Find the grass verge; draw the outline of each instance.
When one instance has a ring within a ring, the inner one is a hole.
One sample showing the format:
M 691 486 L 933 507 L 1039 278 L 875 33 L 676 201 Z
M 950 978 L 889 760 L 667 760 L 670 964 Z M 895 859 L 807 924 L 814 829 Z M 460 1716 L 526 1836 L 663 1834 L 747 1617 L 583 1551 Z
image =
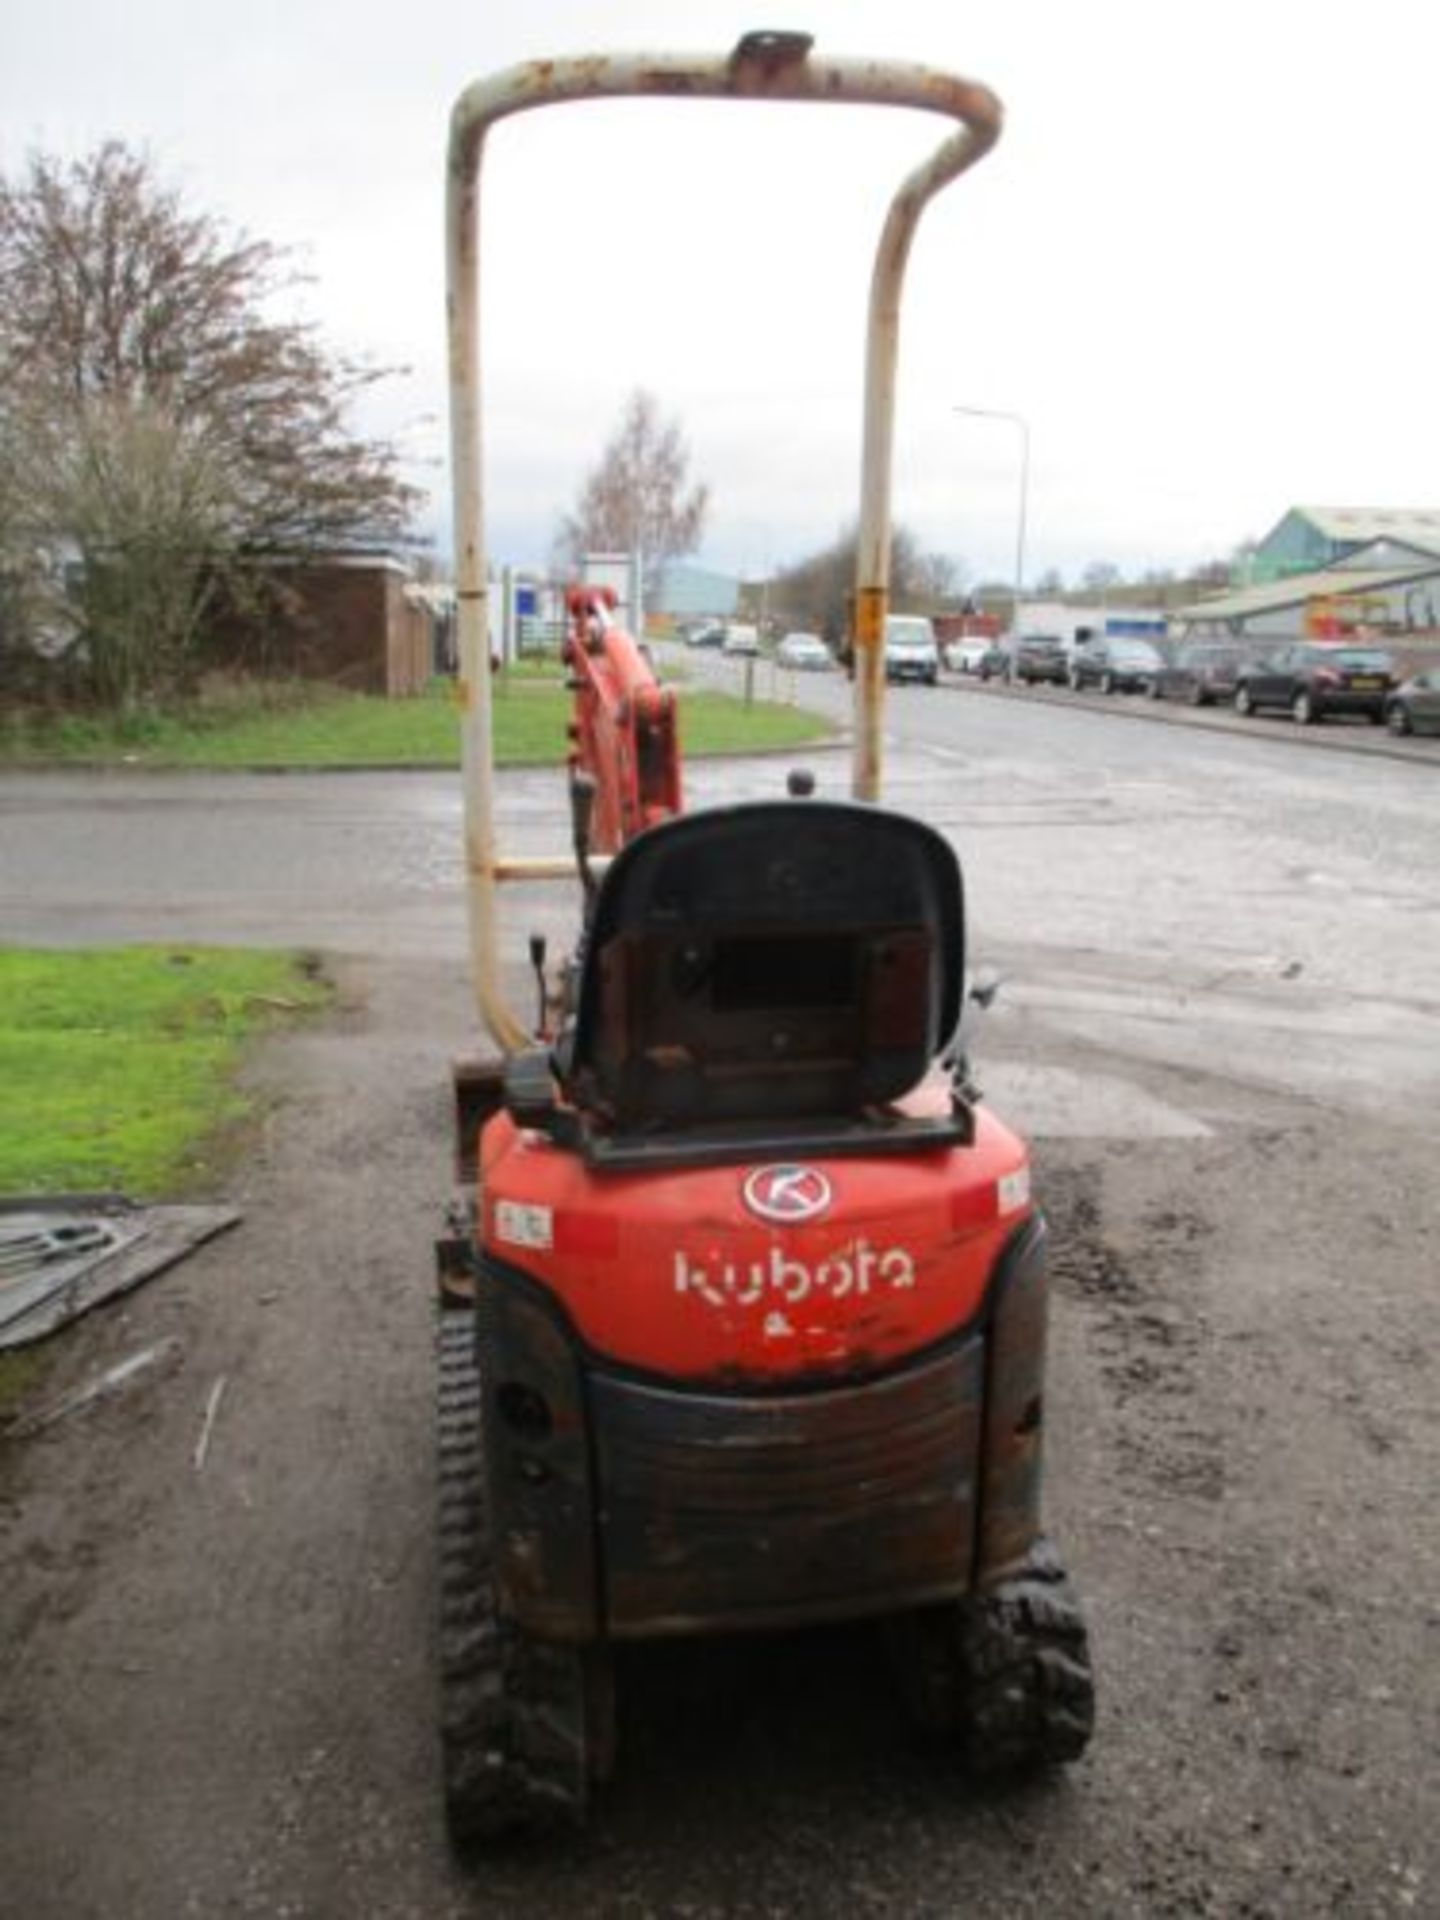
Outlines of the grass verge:
M 245 1044 L 256 1032 L 326 1004 L 330 990 L 303 956 L 278 952 L 180 947 L 67 951 L 0 948 L 0 1194 L 117 1189 L 141 1198 L 193 1187 L 212 1171 L 225 1142 L 246 1119 L 253 1104 L 236 1088 L 235 1073 Z M 44 1379 L 54 1356 L 48 1344 L 0 1355 L 0 1428 Z
M 250 1105 L 233 1083 L 242 1048 L 256 1031 L 326 1003 L 329 990 L 304 958 L 285 953 L 182 947 L 69 950 L 0 949 L 0 1194 L 113 1188 L 144 1197 L 193 1186 L 211 1169 L 220 1136 L 245 1118 Z
M 0 764 L 96 764 L 167 768 L 323 768 L 341 766 L 455 767 L 459 762 L 458 712 L 448 683 L 406 701 L 298 689 L 273 690 L 171 713 L 145 713 L 119 718 L 83 714 L 33 719 L 15 715 L 0 733 Z M 823 717 L 797 708 L 681 688 L 680 732 L 686 754 L 703 755 L 799 746 L 828 736 L 832 729 Z M 571 700 L 554 674 L 523 672 L 496 678 L 493 708 L 497 765 L 547 765 L 563 759 Z

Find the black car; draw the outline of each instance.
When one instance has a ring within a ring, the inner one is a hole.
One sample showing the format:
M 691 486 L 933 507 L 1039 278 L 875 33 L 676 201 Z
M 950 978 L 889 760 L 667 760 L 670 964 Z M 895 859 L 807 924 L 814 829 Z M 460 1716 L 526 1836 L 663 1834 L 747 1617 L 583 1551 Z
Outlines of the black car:
M 1064 685 L 1067 677 L 1067 661 L 1064 643 L 1059 637 L 1040 634 L 1022 634 L 1006 651 L 1005 678 L 1026 685 L 1042 682 Z
M 1068 682 L 1076 692 L 1095 685 L 1103 693 L 1145 691 L 1166 664 L 1158 646 L 1137 638 L 1101 636 L 1075 648 L 1070 658 Z
M 1245 716 L 1267 707 L 1287 709 L 1299 724 L 1314 724 L 1328 714 L 1360 714 L 1380 725 L 1397 678 L 1392 657 L 1382 649 L 1341 643 L 1300 642 L 1282 646 L 1262 659 L 1250 659 L 1236 677 L 1235 709 Z
M 1385 705 L 1385 721 L 1391 733 L 1400 736 L 1416 733 L 1440 733 L 1440 667 L 1415 674 L 1392 692 Z
M 1214 641 L 1194 641 L 1182 645 L 1149 685 L 1148 690 L 1153 697 L 1183 700 L 1195 707 L 1233 699 L 1239 669 L 1247 658 L 1242 649 Z

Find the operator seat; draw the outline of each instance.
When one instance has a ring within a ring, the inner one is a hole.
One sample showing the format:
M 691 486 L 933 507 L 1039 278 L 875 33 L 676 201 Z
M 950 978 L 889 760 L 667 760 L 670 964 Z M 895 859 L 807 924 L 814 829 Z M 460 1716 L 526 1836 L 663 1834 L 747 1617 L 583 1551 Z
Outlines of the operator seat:
M 592 1123 L 622 1134 L 744 1122 L 856 1117 L 895 1101 L 916 1086 L 954 1033 L 960 1013 L 964 956 L 963 884 L 956 854 L 940 833 L 912 818 L 872 806 L 807 799 L 747 803 L 679 816 L 639 835 L 621 850 L 600 883 L 584 948 L 575 1021 L 565 1049 L 567 1095 Z

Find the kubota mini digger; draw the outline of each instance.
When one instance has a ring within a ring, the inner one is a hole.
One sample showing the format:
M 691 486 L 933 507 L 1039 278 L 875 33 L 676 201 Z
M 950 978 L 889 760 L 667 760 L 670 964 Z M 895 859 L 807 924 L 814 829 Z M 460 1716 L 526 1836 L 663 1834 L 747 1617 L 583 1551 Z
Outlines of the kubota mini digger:
M 457 1839 L 583 1816 L 591 1786 L 613 1765 L 611 1654 L 618 1642 L 867 1618 L 881 1622 L 906 1700 L 924 1727 L 953 1741 L 977 1768 L 1007 1769 L 1074 1759 L 1088 1741 L 1094 1709 L 1085 1628 L 1074 1593 L 1039 1524 L 1046 1230 L 1031 1198 L 1027 1149 L 973 1095 L 960 1046 L 965 930 L 961 870 L 940 833 L 878 805 L 893 401 L 901 275 L 923 204 L 998 138 L 999 105 L 983 87 L 912 66 L 813 58 L 807 36 L 760 32 L 720 59 L 652 55 L 549 61 L 509 71 L 462 94 L 452 120 L 449 235 L 453 443 L 471 926 L 480 1009 L 498 1052 L 457 1072 L 460 1157 L 476 1181 L 456 1228 L 440 1246 L 441 1652 L 447 1806 Z M 572 858 L 504 860 L 494 844 L 485 558 L 481 526 L 477 333 L 479 159 L 485 132 L 500 117 L 552 102 L 633 95 L 899 105 L 946 114 L 961 123 L 891 202 L 872 276 L 853 647 L 856 749 L 852 800 L 789 797 L 683 813 L 672 695 L 593 589 L 570 596 Z M 541 1014 L 531 1027 L 503 993 L 497 906 L 501 881 L 579 872 L 584 922 L 576 950 L 552 978 L 534 941 Z

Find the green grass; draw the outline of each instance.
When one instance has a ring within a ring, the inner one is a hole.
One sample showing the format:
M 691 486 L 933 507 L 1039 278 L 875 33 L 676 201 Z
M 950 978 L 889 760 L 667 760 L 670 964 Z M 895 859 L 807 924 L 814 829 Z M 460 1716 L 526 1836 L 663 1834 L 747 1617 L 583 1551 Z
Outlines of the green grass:
M 111 1189 L 148 1197 L 195 1185 L 211 1170 L 224 1133 L 244 1120 L 251 1106 L 234 1082 L 244 1044 L 256 1031 L 326 1003 L 328 990 L 298 955 L 243 950 L 138 947 L 71 951 L 0 949 L 0 1193 Z
M 826 717 L 794 706 L 756 701 L 747 706 L 740 698 L 709 691 L 688 692 L 680 690 L 680 737 L 684 753 L 703 755 L 738 753 L 797 746 L 829 738 L 835 730 Z
M 66 716 L 43 721 L 15 716 L 0 731 L 0 764 L 77 763 L 169 768 L 313 768 L 386 765 L 441 767 L 458 766 L 458 713 L 448 684 L 406 700 L 290 690 L 283 696 L 261 693 L 179 713 L 148 713 L 115 720 L 100 716 Z M 685 753 L 701 755 L 795 746 L 826 737 L 832 729 L 824 718 L 799 709 L 680 689 L 681 737 Z M 493 686 L 496 763 L 502 766 L 549 764 L 564 758 L 570 701 L 554 670 L 523 668 L 499 677 Z

